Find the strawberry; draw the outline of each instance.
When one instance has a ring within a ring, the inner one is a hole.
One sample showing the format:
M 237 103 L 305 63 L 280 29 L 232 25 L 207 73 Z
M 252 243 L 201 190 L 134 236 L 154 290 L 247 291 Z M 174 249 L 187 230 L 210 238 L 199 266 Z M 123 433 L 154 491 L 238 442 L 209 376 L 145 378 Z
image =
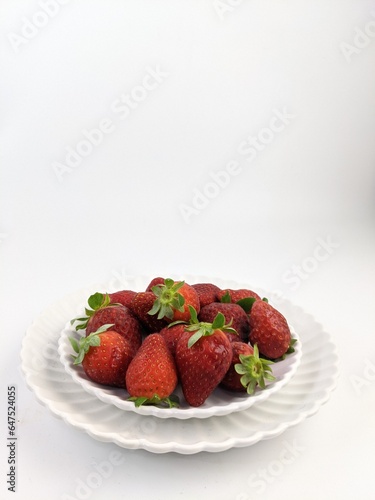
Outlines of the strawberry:
M 200 303 L 200 309 L 206 305 L 210 304 L 210 303 L 219 301 L 218 295 L 220 292 L 220 288 L 212 283 L 198 283 L 191 286 L 197 291 Z
M 86 329 L 86 336 L 95 331 L 104 324 L 113 324 L 113 329 L 118 333 L 128 340 L 133 349 L 134 353 L 137 351 L 141 344 L 142 338 L 142 329 L 141 324 L 128 308 L 120 304 L 112 303 L 108 294 L 103 294 L 98 292 L 90 296 L 88 300 L 88 304 L 91 308 L 85 308 L 86 316 L 71 321 L 78 321 L 81 323 L 76 326 L 76 330 Z
M 182 281 L 175 281 L 171 279 L 165 279 L 164 284 L 160 284 L 152 287 L 152 292 L 157 296 L 153 306 L 149 312 L 150 315 L 157 315 L 157 319 L 165 319 L 169 322 L 179 321 L 189 321 L 190 317 L 190 313 L 189 306 L 193 307 L 196 311 L 200 310 L 199 296 L 195 289 L 190 285 Z
M 224 317 L 220 312 L 212 323 L 199 322 L 195 312 L 191 310 L 192 319 L 195 316 L 195 322 L 185 326 L 186 331 L 181 337 L 177 344 L 175 357 L 183 393 L 186 400 L 191 406 L 198 407 L 202 405 L 222 380 L 229 368 L 232 360 L 232 349 L 231 344 L 225 333 L 226 327 Z
M 160 277 L 156 277 L 154 278 L 153 278 L 146 288 L 145 292 L 146 291 L 152 291 L 153 286 L 160 285 L 164 284 L 164 278 Z
M 241 340 L 246 343 L 248 340 L 250 328 L 249 317 L 239 304 L 216 302 L 205 306 L 201 310 L 198 317 L 200 321 L 212 322 L 217 314 L 220 312 L 224 315 L 225 321 L 228 324 L 237 332 L 239 337 L 238 340 Z
M 220 385 L 225 389 L 238 392 L 242 392 L 246 391 L 246 387 L 241 383 L 241 375 L 239 375 L 235 369 L 236 364 L 240 363 L 240 355 L 249 356 L 253 354 L 254 350 L 250 345 L 243 342 L 237 342 L 232 342 L 231 345 L 233 353 L 233 356 L 231 364 Z
M 121 335 L 113 330 L 107 330 L 114 325 L 104 325 L 100 328 L 86 337 L 82 337 L 79 342 L 71 336 L 70 340 L 72 347 L 77 354 L 74 358 L 74 364 L 78 364 L 82 363 L 82 367 L 89 378 L 99 384 L 125 388 L 125 375 L 128 367 L 133 357 L 133 350 L 129 342 Z
M 257 344 L 259 351 L 262 355 L 272 359 L 276 359 L 281 357 L 286 354 L 289 348 L 292 343 L 291 334 L 288 324 L 284 316 L 274 308 L 266 300 L 254 301 L 249 315 L 250 325 L 250 334 L 249 338 L 252 345 Z
M 146 337 L 141 347 L 129 365 L 126 375 L 126 386 L 130 396 L 130 400 L 134 402 L 137 407 L 143 404 L 156 404 L 154 405 L 166 404 L 171 407 L 176 405 L 175 398 L 171 396 L 178 382 L 176 366 L 173 358 L 162 335 L 155 333 Z
M 218 292 L 218 299 L 219 301 L 223 301 L 223 297 L 229 297 L 229 300 L 226 301 L 236 303 L 240 300 L 247 298 L 253 298 L 257 300 L 261 300 L 261 297 L 255 292 L 251 290 L 247 289 L 223 289 Z
M 147 333 L 154 333 L 159 331 L 163 328 L 167 326 L 168 322 L 164 319 L 159 319 L 155 316 L 148 313 L 152 308 L 156 299 L 155 294 L 151 291 L 149 292 L 139 292 L 134 296 L 130 306 L 130 308 L 135 315 L 144 327 Z
M 133 298 L 136 294 L 136 292 L 131 290 L 123 290 L 112 293 L 109 293 L 110 302 L 113 303 L 118 303 L 123 305 L 127 307 L 129 307 Z
M 141 325 L 137 318 L 133 315 L 129 309 L 122 305 L 114 306 L 111 305 L 97 311 L 89 320 L 86 329 L 86 336 L 97 330 L 100 326 L 112 322 L 114 330 L 128 340 L 132 348 L 134 353 L 138 350 L 141 344 L 143 330 Z
M 243 342 L 239 336 L 239 335 L 234 329 L 235 333 L 232 333 L 226 332 L 226 334 L 228 338 L 231 343 L 236 342 L 245 343 L 247 342 Z
M 163 336 L 165 340 L 167 345 L 173 356 L 175 355 L 177 343 L 179 339 L 185 331 L 186 323 L 179 323 L 177 324 L 171 324 L 159 331 L 159 334 Z
M 246 388 L 246 392 L 250 395 L 254 393 L 256 387 L 258 386 L 263 390 L 265 387 L 265 380 L 274 381 L 275 378 L 272 374 L 272 370 L 270 366 L 273 362 L 272 361 L 259 358 L 259 353 L 257 345 L 255 343 L 253 350 L 253 354 L 247 355 L 239 354 L 239 363 L 234 365 L 234 368 L 237 374 L 241 375 L 240 382 Z

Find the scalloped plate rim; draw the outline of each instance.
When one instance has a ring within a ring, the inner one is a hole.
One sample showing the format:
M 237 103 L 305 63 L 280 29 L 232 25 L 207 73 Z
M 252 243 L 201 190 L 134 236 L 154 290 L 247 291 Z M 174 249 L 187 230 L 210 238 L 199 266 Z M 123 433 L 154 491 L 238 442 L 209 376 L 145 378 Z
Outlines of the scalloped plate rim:
M 296 425 L 317 412 L 321 406 L 327 403 L 332 392 L 337 386 L 340 373 L 338 352 L 331 335 L 327 333 L 311 313 L 307 312 L 300 306 L 296 305 L 286 298 L 280 298 L 285 307 L 293 309 L 290 315 L 302 319 L 303 330 L 308 329 L 313 325 L 315 330 L 320 330 L 320 337 L 324 338 L 326 347 L 330 349 L 323 370 L 326 377 L 324 381 L 319 382 L 322 389 L 309 400 L 299 409 L 291 411 L 288 405 L 284 410 L 283 416 L 286 420 L 272 427 L 256 430 L 255 434 L 250 432 L 244 436 L 232 437 L 219 441 L 215 439 L 211 442 L 208 436 L 196 443 L 185 443 L 174 440 L 162 444 L 153 442 L 149 439 L 129 438 L 115 431 L 110 433 L 99 430 L 95 423 L 90 423 L 87 416 L 74 412 L 71 408 L 63 410 L 56 405 L 56 398 L 59 394 L 52 395 L 44 390 L 45 375 L 42 371 L 37 373 L 30 358 L 33 336 L 40 331 L 40 320 L 46 317 L 50 318 L 52 312 L 57 315 L 69 299 L 76 297 L 78 293 L 93 293 L 100 285 L 96 284 L 66 295 L 61 299 L 50 304 L 31 324 L 27 329 L 22 340 L 21 354 L 21 370 L 24 375 L 27 387 L 33 393 L 40 404 L 49 409 L 53 415 L 78 430 L 86 433 L 98 441 L 113 443 L 123 448 L 130 449 L 142 449 L 155 453 L 161 453 L 174 452 L 184 454 L 194 454 L 202 451 L 219 452 L 235 447 L 250 446 L 261 440 L 270 439 L 279 435 L 287 429 Z M 288 387 L 292 387 L 297 381 L 301 385 L 308 375 L 303 374 L 304 360 L 309 357 L 309 348 L 302 357 L 300 366 L 291 382 L 274 396 L 286 398 L 290 404 L 297 399 L 304 396 L 303 392 L 296 394 L 288 394 Z M 263 411 L 276 399 L 272 397 L 265 402 L 256 406 L 253 410 L 240 412 L 233 416 L 240 415 L 247 419 L 251 419 L 252 412 L 257 412 L 259 408 Z M 67 384 L 71 391 L 77 391 L 77 386 L 66 374 L 61 365 L 58 374 L 60 378 L 60 384 Z M 53 341 L 57 346 L 58 338 L 65 321 L 52 318 L 60 324 L 53 333 Z M 97 411 L 103 411 L 108 406 L 92 396 L 88 395 L 93 404 L 97 406 Z M 208 426 L 211 419 L 200 419 L 201 422 Z M 139 421 L 153 417 L 138 416 Z M 69 310 L 70 315 L 75 313 L 66 306 Z M 81 388 L 82 396 L 87 395 Z M 226 421 L 228 417 L 218 417 Z M 177 419 L 171 419 L 166 422 L 172 422 Z
M 279 379 L 271 384 L 267 384 L 266 389 L 257 391 L 255 395 L 251 396 L 232 394 L 220 388 L 213 393 L 207 400 L 204 407 L 164 408 L 150 405 L 137 407 L 131 402 L 125 400 L 118 396 L 123 390 L 106 386 L 104 387 L 89 380 L 81 367 L 74 366 L 70 359 L 72 352 L 68 338 L 68 334 L 77 334 L 70 327 L 68 322 L 62 331 L 58 343 L 58 351 L 62 365 L 75 382 L 81 385 L 84 390 L 95 396 L 105 403 L 111 404 L 122 410 L 134 412 L 143 415 L 151 415 L 160 418 L 177 418 L 181 419 L 198 418 L 208 418 L 212 416 L 222 416 L 233 412 L 242 411 L 260 403 L 279 390 L 290 381 L 299 366 L 302 354 L 301 342 L 294 328 L 290 325 L 292 336 L 298 340 L 295 351 L 284 360 L 277 363 L 277 372 L 285 366 L 286 370 L 282 372 Z M 228 404 L 216 404 L 212 402 L 212 398 L 219 399 L 218 392 L 223 397 L 228 399 Z M 183 399 L 182 392 L 179 387 L 179 398 Z

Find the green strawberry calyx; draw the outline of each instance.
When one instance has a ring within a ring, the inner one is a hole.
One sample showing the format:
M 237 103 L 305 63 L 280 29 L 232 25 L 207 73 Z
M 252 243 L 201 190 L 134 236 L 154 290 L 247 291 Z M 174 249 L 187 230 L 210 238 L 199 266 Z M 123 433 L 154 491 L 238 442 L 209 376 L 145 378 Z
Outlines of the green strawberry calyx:
M 234 364 L 235 371 L 242 376 L 240 380 L 242 384 L 246 389 L 249 395 L 253 394 L 258 385 L 261 389 L 265 389 L 265 380 L 272 381 L 277 380 L 272 374 L 272 369 L 270 365 L 274 362 L 259 357 L 259 351 L 256 343 L 253 347 L 254 351 L 252 355 L 240 355 L 239 357 L 240 363 Z
M 87 302 L 89 307 L 85 307 L 85 312 L 86 316 L 75 318 L 70 321 L 72 326 L 75 322 L 79 322 L 75 328 L 77 331 L 82 329 L 86 329 L 89 319 L 93 316 L 95 312 L 106 307 L 110 305 L 113 306 L 121 305 L 119 304 L 111 303 L 110 297 L 108 293 L 102 294 L 104 293 L 96 292 L 89 297 Z
M 232 302 L 238 305 L 248 314 L 250 313 L 252 306 L 257 299 L 254 298 L 249 296 L 239 300 L 235 302 Z M 231 295 L 230 294 L 228 290 L 227 290 L 220 300 L 221 303 L 232 303 Z
M 200 322 L 198 319 L 197 313 L 194 307 L 188 305 L 190 313 L 190 321 L 186 324 L 185 329 L 186 331 L 193 332 L 193 335 L 189 338 L 188 343 L 188 348 L 191 348 L 200 338 L 209 336 L 213 335 L 216 330 L 220 330 L 224 332 L 238 334 L 236 330 L 231 327 L 231 321 L 229 324 L 225 324 L 225 319 L 224 315 L 220 312 L 217 314 L 212 323 L 206 322 Z M 172 324 L 184 323 L 183 322 L 177 321 Z
M 297 340 L 296 338 L 291 338 L 288 348 L 284 354 L 278 358 L 274 359 L 272 359 L 273 362 L 277 362 L 281 361 L 285 359 L 287 355 L 294 353 L 295 351 L 294 345 L 296 344 Z
M 183 296 L 179 291 L 185 283 L 184 281 L 175 281 L 172 279 L 168 278 L 164 280 L 164 284 L 160 284 L 156 285 L 151 288 L 156 297 L 152 309 L 147 313 L 150 315 L 157 315 L 157 319 L 167 318 L 169 319 L 173 319 L 173 315 L 175 310 L 182 312 L 184 311 L 185 298 Z
M 112 324 L 105 324 L 96 331 L 85 337 L 80 337 L 79 341 L 73 337 L 69 337 L 69 340 L 73 349 L 77 355 L 72 355 L 74 361 L 74 365 L 80 364 L 83 360 L 90 347 L 96 347 L 101 345 L 101 339 L 99 334 L 104 332 L 114 325 Z
M 135 406 L 139 407 L 143 405 L 152 405 L 160 407 L 171 408 L 179 407 L 179 400 L 178 396 L 172 394 L 168 397 L 162 398 L 155 393 L 152 398 L 149 398 L 141 396 L 137 396 L 129 397 L 128 400 L 134 402 Z

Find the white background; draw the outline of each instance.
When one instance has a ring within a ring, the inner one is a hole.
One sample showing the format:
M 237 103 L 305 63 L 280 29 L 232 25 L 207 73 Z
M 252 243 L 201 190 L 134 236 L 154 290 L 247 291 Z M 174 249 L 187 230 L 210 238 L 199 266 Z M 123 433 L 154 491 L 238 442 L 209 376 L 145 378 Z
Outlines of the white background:
M 1 29 L 1 220 L 1 395 L 0 400 L 1 498 L 60 499 L 75 492 L 77 478 L 85 479 L 95 464 L 106 460 L 115 449 L 121 451 L 124 463 L 87 498 L 223 499 L 333 499 L 372 498 L 375 483 L 372 457 L 375 440 L 374 250 L 375 2 L 360 0 L 243 0 L 148 0 L 90 0 L 58 2 L 1 0 Z M 21 342 L 27 327 L 47 306 L 78 288 L 123 276 L 195 274 L 236 280 L 283 294 L 321 322 L 339 348 L 341 375 L 337 389 L 318 413 L 277 438 L 246 448 L 187 456 L 173 454 L 157 455 L 141 450 L 130 451 L 99 442 L 54 418 L 27 389 L 20 368 Z M 11 494 L 6 491 L 6 391 L 9 384 L 18 385 L 18 436 L 17 493 Z M 249 484 L 249 475 L 271 464 L 286 441 L 299 443 L 304 451 L 260 492 Z M 111 130 L 90 146 L 83 135 L 99 127 L 104 119 Z M 150 69 L 160 74 L 152 90 L 141 88 Z M 73 167 L 67 164 L 68 151 L 83 151 Z M 131 108 L 119 110 L 118 103 L 132 95 Z M 221 174 L 229 165 L 235 165 L 235 174 Z M 257 139 L 258 149 L 248 149 L 251 137 Z M 329 245 L 329 251 L 322 251 L 322 241 Z

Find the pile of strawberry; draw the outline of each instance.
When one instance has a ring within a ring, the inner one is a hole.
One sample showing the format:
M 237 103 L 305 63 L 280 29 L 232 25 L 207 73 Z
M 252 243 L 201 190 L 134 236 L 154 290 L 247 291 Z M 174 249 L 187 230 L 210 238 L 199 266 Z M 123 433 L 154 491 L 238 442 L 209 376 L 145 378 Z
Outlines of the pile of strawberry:
M 75 352 L 74 363 L 81 364 L 87 376 L 96 383 L 124 388 L 136 405 L 149 404 L 171 407 L 179 405 L 173 393 L 180 383 L 185 401 L 193 407 L 200 407 L 218 386 L 230 391 L 242 391 L 252 395 L 257 386 L 264 389 L 266 380 L 273 381 L 271 365 L 294 350 L 289 326 L 284 316 L 254 291 L 246 289 L 222 289 L 211 283 L 188 284 L 184 282 L 158 277 L 153 279 L 144 291 L 123 290 L 113 293 L 95 293 L 88 298 L 88 305 L 85 309 L 86 316 L 71 320 L 77 330 L 84 330 L 85 334 L 78 341 L 71 336 L 70 341 Z

